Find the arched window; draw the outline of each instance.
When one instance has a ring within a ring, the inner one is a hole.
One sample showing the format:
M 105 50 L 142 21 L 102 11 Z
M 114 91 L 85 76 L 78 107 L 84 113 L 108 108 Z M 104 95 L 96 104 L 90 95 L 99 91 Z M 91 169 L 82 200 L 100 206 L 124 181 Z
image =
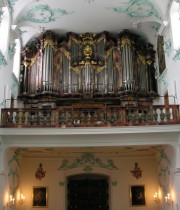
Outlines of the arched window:
M 13 71 L 14 75 L 18 78 L 16 79 L 19 79 L 20 63 L 20 58 L 21 44 L 19 39 L 15 39 L 14 45 L 15 49 L 14 58 L 13 67 Z
M 179 37 L 180 31 L 180 3 L 173 1 L 172 6 L 170 11 L 171 23 L 173 44 L 174 49 L 177 50 L 180 48 L 180 41 Z

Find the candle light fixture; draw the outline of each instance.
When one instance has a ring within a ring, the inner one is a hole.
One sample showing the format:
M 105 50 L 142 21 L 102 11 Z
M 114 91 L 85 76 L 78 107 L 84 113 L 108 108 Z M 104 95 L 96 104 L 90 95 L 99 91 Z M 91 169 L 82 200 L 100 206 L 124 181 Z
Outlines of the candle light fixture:
M 165 203 L 169 205 L 173 205 L 173 201 L 171 197 L 170 193 L 167 193 L 166 197 L 165 195 Z

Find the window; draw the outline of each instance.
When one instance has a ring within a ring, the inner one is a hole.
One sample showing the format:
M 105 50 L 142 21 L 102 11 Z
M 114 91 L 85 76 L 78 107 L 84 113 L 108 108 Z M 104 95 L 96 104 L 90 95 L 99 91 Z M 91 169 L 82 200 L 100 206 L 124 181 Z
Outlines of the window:
M 0 49 L 3 54 L 7 56 L 6 54 L 8 47 L 8 42 L 9 32 L 10 18 L 9 11 L 7 7 L 3 7 L 2 10 L 1 20 L 0 27 L 0 32 L 1 36 L 0 43 Z
M 173 2 L 170 12 L 171 22 L 172 33 L 173 45 L 173 46 L 175 50 L 178 50 L 180 47 L 180 41 L 179 37 L 180 31 L 180 3 L 178 3 L 174 1 Z
M 14 57 L 13 68 L 13 72 L 17 79 L 18 78 L 19 80 L 20 63 L 20 56 L 21 46 L 20 41 L 21 40 L 17 39 L 15 41 L 15 52 Z

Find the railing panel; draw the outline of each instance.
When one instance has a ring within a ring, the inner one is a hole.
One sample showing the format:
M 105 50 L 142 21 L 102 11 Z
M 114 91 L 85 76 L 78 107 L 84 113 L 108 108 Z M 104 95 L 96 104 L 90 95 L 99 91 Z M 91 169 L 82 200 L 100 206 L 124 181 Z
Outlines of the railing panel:
M 28 108 L 20 109 L 2 109 L 1 122 L 1 127 L 20 127 L 18 128 L 27 127 L 93 127 L 100 126 L 98 127 L 111 126 L 133 126 L 152 125 L 175 124 L 180 124 L 179 105 L 174 105 L 166 106 L 160 105 L 158 106 L 148 106 L 134 107 L 136 106 L 129 107 L 113 106 L 109 106 L 101 108 L 89 108 L 91 107 L 83 108 L 73 108 L 67 107 L 47 109 L 26 109 Z

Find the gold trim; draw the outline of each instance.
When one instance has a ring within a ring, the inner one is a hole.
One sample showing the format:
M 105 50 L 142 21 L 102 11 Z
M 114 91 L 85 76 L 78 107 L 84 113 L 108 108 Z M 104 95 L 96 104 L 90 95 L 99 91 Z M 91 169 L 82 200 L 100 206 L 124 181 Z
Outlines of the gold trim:
M 98 44 L 104 39 L 106 38 L 102 37 L 98 39 L 97 42 Z
M 113 49 L 111 48 L 106 52 L 105 57 L 107 59 L 109 57 L 112 52 Z
M 49 45 L 54 49 L 55 48 L 55 44 L 52 39 L 46 39 L 44 43 L 44 48 L 48 45 Z
M 97 73 L 99 73 L 105 69 L 105 66 L 101 66 L 103 67 L 100 67 L 96 69 Z
M 121 48 L 122 48 L 126 45 L 130 45 L 130 47 L 133 43 L 133 41 L 128 38 L 123 38 L 121 41 Z
M 75 43 L 79 45 L 79 42 L 76 38 L 72 37 L 71 36 L 71 40 L 75 42 Z
M 64 54 L 66 58 L 70 59 L 70 53 L 63 48 L 61 50 L 63 54 Z
M 145 65 L 146 65 L 146 61 L 144 56 L 140 55 L 139 56 L 139 60 Z
M 32 58 L 31 59 L 30 65 L 32 68 L 32 65 L 36 62 L 37 58 L 37 54 Z

